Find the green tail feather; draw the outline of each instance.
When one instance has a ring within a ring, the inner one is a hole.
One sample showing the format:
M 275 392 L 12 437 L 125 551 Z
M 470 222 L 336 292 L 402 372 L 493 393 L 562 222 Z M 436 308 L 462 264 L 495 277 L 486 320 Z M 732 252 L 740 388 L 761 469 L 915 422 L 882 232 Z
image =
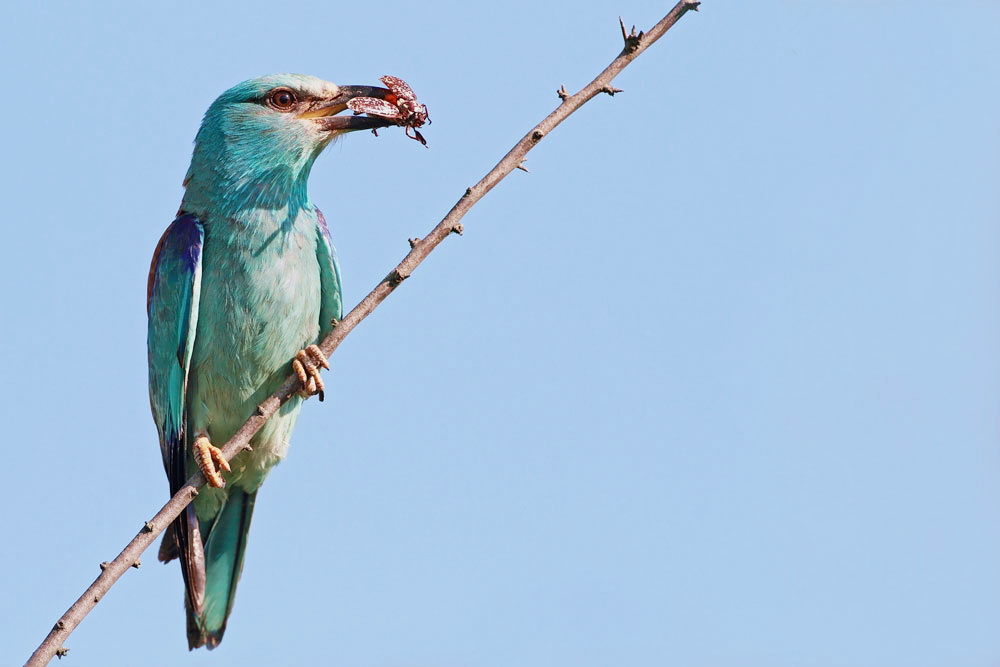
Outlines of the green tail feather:
M 213 521 L 201 522 L 201 533 L 207 536 L 204 546 L 206 577 L 204 603 L 200 614 L 193 613 L 189 604 L 187 611 L 187 631 L 190 649 L 205 646 L 211 650 L 221 642 L 234 601 L 236 588 L 242 569 L 247 537 L 257 492 L 249 494 L 234 488 L 229 491 L 227 500 Z

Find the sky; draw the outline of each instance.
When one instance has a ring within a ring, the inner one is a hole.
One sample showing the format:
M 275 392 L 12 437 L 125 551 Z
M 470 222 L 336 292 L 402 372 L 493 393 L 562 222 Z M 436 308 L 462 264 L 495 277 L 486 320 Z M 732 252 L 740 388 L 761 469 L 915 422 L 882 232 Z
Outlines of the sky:
M 620 95 L 597 97 L 541 142 L 525 164 L 470 211 L 462 237 L 451 236 L 334 354 L 325 403 L 306 402 L 287 458 L 260 489 L 235 610 L 220 648 L 187 652 L 180 569 L 145 554 L 68 639 L 67 665 L 368 665 L 380 667 L 693 666 L 1000 666 L 1000 2 L 853 1 L 706 2 L 617 77 Z M 0 665 L 24 662 L 55 621 L 168 497 L 147 396 L 145 286 L 150 255 L 179 204 L 191 143 L 205 108 L 226 88 L 253 75 L 305 72 L 342 84 L 375 84 L 383 73 L 406 79 L 431 111 L 427 150 L 398 131 L 353 134 L 324 152 L 312 173 L 309 194 L 330 221 L 350 306 L 358 302 L 508 148 L 558 103 L 555 89 L 585 86 L 621 49 L 617 16 L 646 29 L 670 9 L 650 2 L 342 3 L 244 1 L 209 3 L 14 3 L 0 28 L 0 64 L 5 78 L 0 193 L 8 208 L 0 252 L 0 360 L 9 378 L 0 388 L 5 480 L 0 489 L 0 570 L 6 574 L 0 610 Z

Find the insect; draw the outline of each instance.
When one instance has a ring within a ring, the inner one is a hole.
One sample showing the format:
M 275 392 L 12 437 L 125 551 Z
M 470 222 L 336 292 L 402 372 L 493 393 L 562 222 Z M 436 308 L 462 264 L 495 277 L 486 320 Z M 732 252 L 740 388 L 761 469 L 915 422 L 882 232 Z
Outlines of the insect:
M 430 121 L 426 105 L 417 102 L 416 95 L 407 83 L 398 77 L 387 75 L 379 78 L 391 92 L 383 98 L 367 97 L 352 98 L 346 105 L 356 116 L 365 113 L 394 121 L 397 125 L 405 127 L 407 136 L 426 146 L 427 142 L 417 129 Z

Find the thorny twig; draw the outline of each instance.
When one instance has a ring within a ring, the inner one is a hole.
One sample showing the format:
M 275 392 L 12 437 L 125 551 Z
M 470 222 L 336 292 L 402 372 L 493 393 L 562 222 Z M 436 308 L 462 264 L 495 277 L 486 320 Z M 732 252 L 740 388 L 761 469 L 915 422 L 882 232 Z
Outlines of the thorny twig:
M 624 21 L 620 20 L 624 49 L 591 83 L 572 96 L 562 86 L 559 91 L 560 105 L 531 130 L 476 184 L 468 189 L 443 219 L 422 239 L 410 239 L 411 251 L 333 330 L 320 344 L 320 348 L 328 358 L 347 335 L 385 299 L 450 233 L 462 234 L 463 227 L 460 221 L 467 211 L 514 169 L 521 167 L 527 153 L 567 117 L 598 94 L 621 92 L 610 83 L 628 64 L 659 38 L 689 10 L 697 10 L 700 1 L 682 0 L 648 32 L 626 32 Z M 141 554 L 198 493 L 198 488 L 206 482 L 199 471 L 141 528 L 136 536 L 113 561 L 101 564 L 101 574 L 57 622 L 43 642 L 27 661 L 26 667 L 46 666 L 52 658 L 65 656 L 69 650 L 62 643 L 118 579 L 131 567 L 137 567 Z M 278 390 L 259 405 L 256 411 L 221 449 L 227 461 L 249 447 L 250 440 L 263 425 L 301 387 L 298 378 L 292 374 Z

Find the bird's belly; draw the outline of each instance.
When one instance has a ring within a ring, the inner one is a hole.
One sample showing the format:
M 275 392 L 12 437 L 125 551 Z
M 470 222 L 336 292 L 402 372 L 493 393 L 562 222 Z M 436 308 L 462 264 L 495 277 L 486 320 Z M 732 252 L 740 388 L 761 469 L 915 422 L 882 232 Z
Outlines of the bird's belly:
M 320 274 L 314 245 L 292 243 L 270 256 L 235 253 L 228 247 L 216 258 L 206 242 L 197 332 L 189 382 L 189 432 L 191 439 L 204 432 L 216 446 L 221 446 L 254 412 L 257 405 L 277 389 L 291 372 L 290 361 L 298 351 L 318 337 L 321 296 Z M 268 472 L 286 453 L 289 438 L 298 416 L 301 400 L 294 396 L 264 425 L 251 442 L 252 450 L 238 455 L 232 463 L 233 471 L 227 475 L 227 483 L 250 492 L 256 490 Z

